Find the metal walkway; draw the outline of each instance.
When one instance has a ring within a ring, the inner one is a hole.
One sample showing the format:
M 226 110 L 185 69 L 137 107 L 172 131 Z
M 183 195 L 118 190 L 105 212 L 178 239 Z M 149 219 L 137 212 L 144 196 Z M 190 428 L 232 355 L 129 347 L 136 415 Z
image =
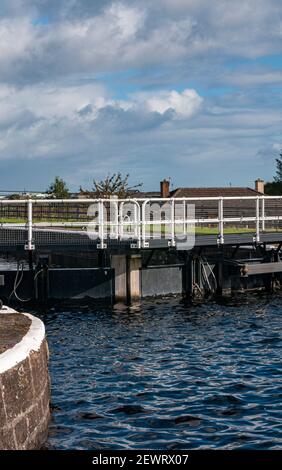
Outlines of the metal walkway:
M 180 250 L 188 250 L 194 247 L 207 246 L 267 244 L 282 244 L 282 197 L 255 196 L 255 197 L 196 198 L 142 199 L 77 199 L 57 200 L 53 199 L 41 200 L 0 200 L 0 251 L 4 251 L 41 249 L 46 250 L 59 250 L 128 249 L 166 248 L 173 247 Z

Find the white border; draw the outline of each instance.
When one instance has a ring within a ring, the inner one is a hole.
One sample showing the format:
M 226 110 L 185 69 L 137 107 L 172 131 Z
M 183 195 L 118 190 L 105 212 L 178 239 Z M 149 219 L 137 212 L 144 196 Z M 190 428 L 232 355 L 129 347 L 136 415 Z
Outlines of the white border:
M 38 318 L 30 314 L 26 313 L 20 313 L 21 314 L 27 316 L 31 320 L 31 324 L 29 330 L 22 340 L 13 347 L 0 354 L 0 374 L 1 374 L 15 366 L 19 363 L 26 359 L 29 355 L 31 351 L 38 351 L 45 337 L 45 327 L 43 322 Z M 4 306 L 0 312 L 0 322 L 1 320 L 1 315 L 13 313 L 19 313 L 14 310 Z

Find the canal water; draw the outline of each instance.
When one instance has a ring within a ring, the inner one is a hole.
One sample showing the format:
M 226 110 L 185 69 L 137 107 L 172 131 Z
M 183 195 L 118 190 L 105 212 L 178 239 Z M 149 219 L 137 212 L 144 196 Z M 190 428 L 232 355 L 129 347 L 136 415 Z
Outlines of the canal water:
M 52 417 L 47 448 L 52 449 L 208 449 L 281 449 L 281 409 L 282 395 L 281 372 L 281 294 L 271 298 L 264 296 L 244 296 L 221 304 L 213 303 L 190 307 L 183 305 L 180 299 L 167 298 L 142 302 L 134 307 L 110 307 L 63 305 L 39 313 L 46 326 L 50 351 L 50 368 L 52 384 Z

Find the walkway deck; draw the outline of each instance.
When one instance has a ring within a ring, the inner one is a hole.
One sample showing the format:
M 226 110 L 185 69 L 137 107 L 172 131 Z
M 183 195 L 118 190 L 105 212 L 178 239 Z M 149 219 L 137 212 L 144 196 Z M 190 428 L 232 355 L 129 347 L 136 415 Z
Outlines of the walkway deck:
M 85 231 L 80 231 L 45 229 L 33 229 L 33 243 L 35 248 L 45 251 L 87 251 L 96 250 L 102 248 L 100 239 L 91 240 Z M 28 233 L 26 229 L 1 228 L 0 231 L 0 252 L 24 251 Z M 224 246 L 251 245 L 256 243 L 256 233 L 235 233 L 224 235 Z M 130 251 L 138 249 L 138 241 L 136 238 L 117 240 L 108 238 L 104 240 L 104 249 Z M 195 247 L 213 247 L 222 246 L 219 242 L 219 238 L 215 233 L 208 235 L 195 235 Z M 146 246 L 139 248 L 148 249 L 164 249 L 173 247 L 172 240 L 163 238 L 146 239 Z M 282 244 L 282 232 L 278 231 L 261 233 L 259 243 L 274 244 Z

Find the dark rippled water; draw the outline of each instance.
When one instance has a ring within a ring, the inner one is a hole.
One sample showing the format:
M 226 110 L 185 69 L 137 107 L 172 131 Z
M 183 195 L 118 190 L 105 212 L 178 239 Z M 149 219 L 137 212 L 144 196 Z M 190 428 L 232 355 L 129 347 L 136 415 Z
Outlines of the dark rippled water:
M 280 347 L 281 295 L 271 299 L 264 297 L 241 298 L 224 305 L 212 304 L 189 307 L 182 305 L 179 299 L 148 300 L 133 308 L 106 308 L 70 306 L 53 309 L 41 314 L 46 325 L 51 356 L 50 361 L 53 417 L 47 446 L 52 449 L 219 449 L 281 449 L 281 351 Z

